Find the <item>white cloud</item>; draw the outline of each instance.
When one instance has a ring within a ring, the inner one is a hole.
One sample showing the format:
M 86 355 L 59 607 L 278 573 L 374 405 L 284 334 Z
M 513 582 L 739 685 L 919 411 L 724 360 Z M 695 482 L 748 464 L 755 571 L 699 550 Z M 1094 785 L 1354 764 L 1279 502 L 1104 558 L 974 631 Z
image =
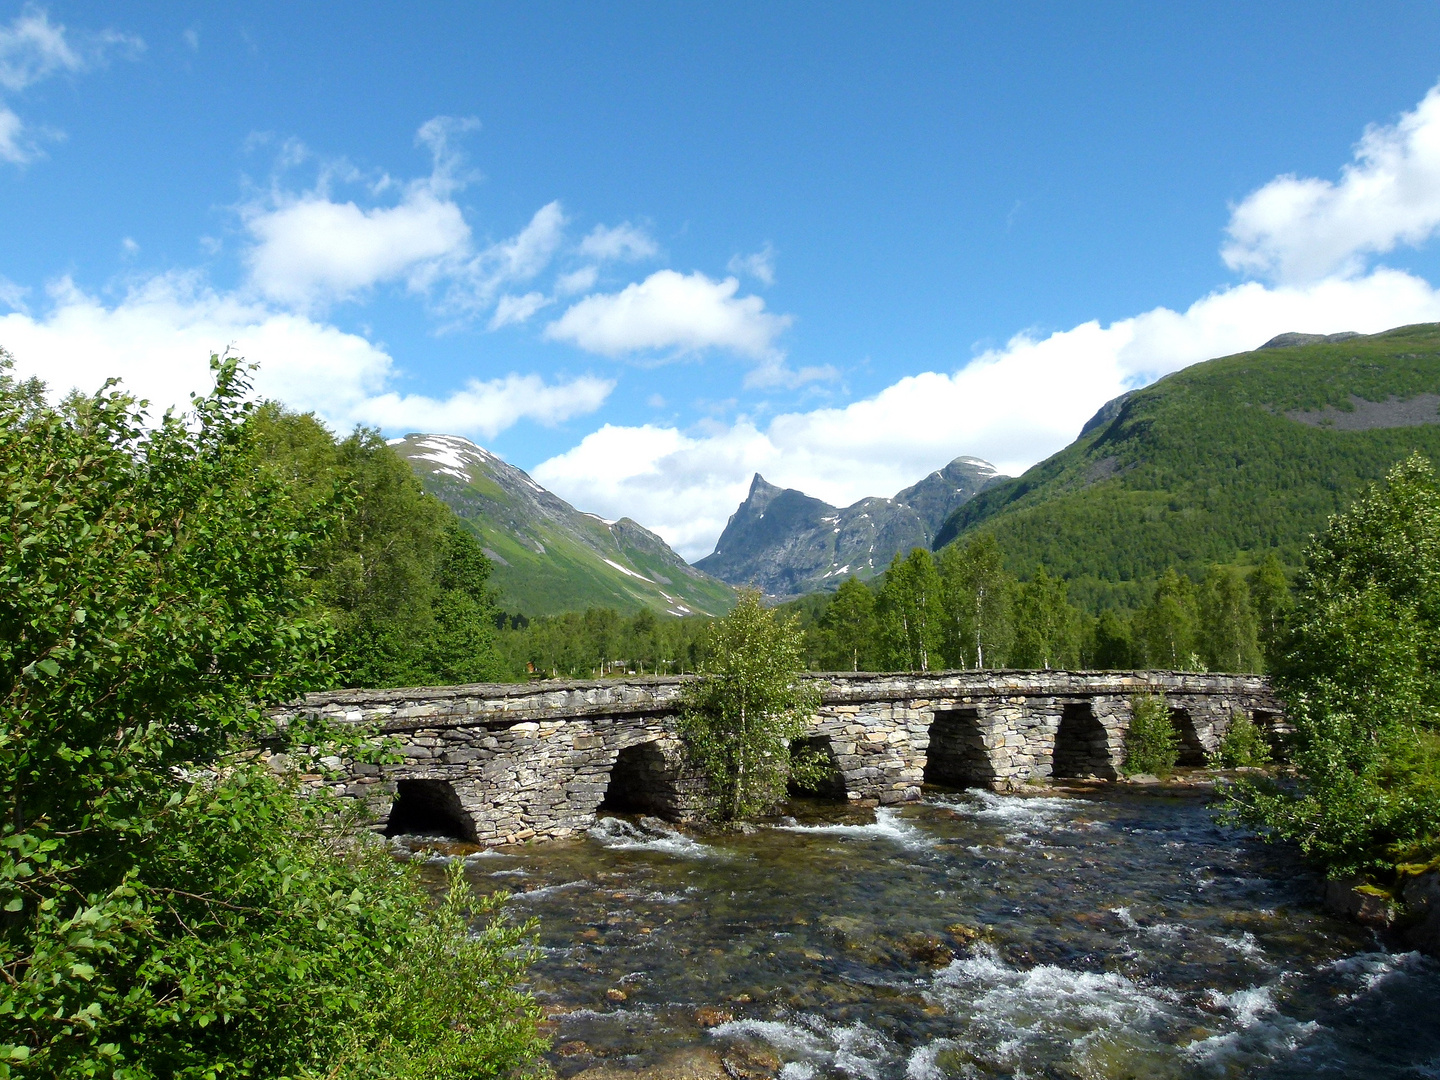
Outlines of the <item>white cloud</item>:
M 11 310 L 24 313 L 28 313 L 26 298 L 30 290 L 17 284 L 0 274 L 0 303 Z
M 416 395 L 384 394 L 368 399 L 364 407 L 365 421 L 388 430 L 417 430 L 429 432 L 475 434 L 488 438 L 512 426 L 520 417 L 551 425 L 597 410 L 615 387 L 614 381 L 584 375 L 565 383 L 547 384 L 540 376 L 511 374 L 502 379 L 486 381 L 472 380 L 442 401 Z
M 252 241 L 244 256 L 249 272 L 248 287 L 261 298 L 304 312 L 318 312 L 335 303 L 361 299 L 376 286 L 398 283 L 433 300 L 441 311 L 470 317 L 492 307 L 505 287 L 530 281 L 548 266 L 564 239 L 565 216 L 558 201 L 542 206 L 516 235 L 477 250 L 469 223 L 453 196 L 468 182 L 462 156 L 454 144 L 456 137 L 479 126 L 473 118 L 439 117 L 426 122 L 417 132 L 416 143 L 429 149 L 434 160 L 430 175 L 404 182 L 385 175 L 368 185 L 372 197 L 398 192 L 390 205 L 365 206 L 333 196 L 331 186 L 337 180 L 355 183 L 360 175 L 342 162 L 325 164 L 313 189 L 296 194 L 278 186 L 239 209 Z M 308 151 L 291 140 L 281 147 L 278 168 L 290 167 L 308 158 Z
M 531 292 L 520 296 L 504 295 L 497 302 L 494 314 L 489 324 L 491 331 L 507 325 L 525 322 L 539 310 L 553 302 L 541 292 Z
M 1280 332 L 1373 332 L 1413 322 L 1440 320 L 1440 293 L 1417 277 L 1382 268 L 1360 278 L 1332 279 L 1302 287 L 1269 287 L 1253 282 L 1219 290 L 1180 313 L 1162 307 L 1103 327 L 1094 321 L 1040 338 L 1023 335 L 951 372 L 925 372 L 903 378 L 871 397 L 846 406 L 779 415 L 763 427 L 747 418 L 699 434 L 668 427 L 604 427 L 532 471 L 536 479 L 571 501 L 607 517 L 631 516 L 653 529 L 690 560 L 707 554 L 757 470 L 773 483 L 794 487 L 841 506 L 868 495 L 890 495 L 963 453 L 984 457 L 1013 475 L 1066 445 L 1101 404 L 1126 390 L 1203 359 L 1251 349 Z
M 187 403 L 189 393 L 209 387 L 208 356 L 229 348 L 259 365 L 256 391 L 302 410 L 313 410 L 341 432 L 360 422 L 393 430 L 436 430 L 489 438 L 525 418 L 549 425 L 599 408 L 613 384 L 588 376 L 549 384 L 535 375 L 513 374 L 485 382 L 474 380 L 442 399 L 397 393 L 392 387 L 397 375 L 395 361 L 380 345 L 297 313 L 277 311 L 259 302 L 209 289 L 194 275 L 164 275 L 137 284 L 120 302 L 109 306 L 63 279 L 52 287 L 50 312 L 39 317 L 20 311 L 0 317 L 0 344 L 15 355 L 18 375 L 40 375 L 57 395 L 73 387 L 93 392 L 110 376 L 119 376 L 127 390 L 151 401 L 157 410 Z
M 633 261 L 652 257 L 659 251 L 656 243 L 644 230 L 626 222 L 614 227 L 598 225 L 580 243 L 580 253 L 584 256 L 602 261 L 626 260 Z
M 16 164 L 24 164 L 32 160 L 38 152 L 34 137 L 26 133 L 26 126 L 16 113 L 4 105 L 0 103 L 0 160 Z
M 110 53 L 117 52 L 133 57 L 144 49 L 144 42 L 138 37 L 113 31 L 85 34 L 73 41 L 63 24 L 51 23 L 46 10 L 28 4 L 8 26 L 0 26 L 0 88 L 16 94 L 43 80 L 58 74 L 77 74 L 104 62 Z M 41 156 L 40 142 L 62 139 L 64 134 L 49 128 L 26 124 L 9 106 L 0 101 L 0 159 L 14 164 L 25 164 Z
M 598 269 L 594 266 L 586 266 L 560 276 L 556 280 L 556 293 L 562 295 L 569 295 L 587 291 L 595 285 L 598 277 Z
M 0 85 L 11 91 L 20 91 L 58 72 L 78 72 L 86 66 L 80 53 L 67 41 L 65 27 L 59 24 L 52 24 L 45 10 L 28 5 L 8 27 L 0 27 Z
M 1392 251 L 1398 244 L 1419 245 L 1440 229 L 1440 88 L 1431 89 L 1415 109 L 1402 115 L 1393 125 L 1368 127 L 1356 147 L 1353 162 L 1343 169 L 1339 181 L 1281 175 L 1249 195 L 1233 211 L 1222 256 L 1232 269 L 1291 283 L 1317 280 L 1333 273 L 1352 274 L 1362 269 L 1365 256 Z
M 773 285 L 775 281 L 774 251 L 771 245 L 767 242 L 761 251 L 742 256 L 738 254 L 732 257 L 726 267 L 734 275 L 747 274 L 767 286 Z
M 559 201 L 553 201 L 538 210 L 524 229 L 510 240 L 492 245 L 473 259 L 468 269 L 468 279 L 471 295 L 477 303 L 485 303 L 506 283 L 530 281 L 546 268 L 563 241 L 566 219 Z
M 687 276 L 668 269 L 655 272 L 642 282 L 631 284 L 617 294 L 596 294 L 580 300 L 546 328 L 545 337 L 570 343 L 588 351 L 614 357 L 663 349 L 685 354 L 716 347 L 762 361 L 773 361 L 778 355 L 774 340 L 792 322 L 790 316 L 767 313 L 763 299 L 757 296 L 736 297 L 740 282 L 734 276 L 716 282 L 698 271 Z
M 338 203 L 316 191 L 266 209 L 251 208 L 246 211 L 246 224 L 256 243 L 246 255 L 251 282 L 262 297 L 304 310 L 355 297 L 377 284 L 409 277 L 419 286 L 419 274 L 430 264 L 466 252 L 471 233 L 457 204 L 437 197 L 427 186 L 412 187 L 398 206 L 363 209 L 352 202 Z

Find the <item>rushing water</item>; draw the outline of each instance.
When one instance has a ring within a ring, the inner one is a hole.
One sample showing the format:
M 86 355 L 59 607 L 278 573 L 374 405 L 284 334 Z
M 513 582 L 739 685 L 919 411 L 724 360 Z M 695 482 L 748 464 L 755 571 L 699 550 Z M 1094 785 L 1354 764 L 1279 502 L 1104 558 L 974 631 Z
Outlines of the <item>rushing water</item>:
M 1440 965 L 1416 954 L 1386 954 L 1363 929 L 1320 912 L 1318 880 L 1288 853 L 1219 827 L 1201 801 L 1157 796 L 1006 796 L 972 793 L 930 796 L 924 804 L 874 810 L 796 808 L 799 816 L 743 834 L 691 837 L 655 822 L 604 818 L 587 838 L 469 855 L 466 868 L 478 889 L 508 889 L 513 916 L 538 918 L 543 951 L 530 985 L 551 1016 L 552 1064 L 563 1077 L 597 1065 L 637 1071 L 697 1045 L 735 1056 L 734 1077 L 779 1070 L 781 1080 L 943 1080 L 950 1077 L 1440 1077 Z

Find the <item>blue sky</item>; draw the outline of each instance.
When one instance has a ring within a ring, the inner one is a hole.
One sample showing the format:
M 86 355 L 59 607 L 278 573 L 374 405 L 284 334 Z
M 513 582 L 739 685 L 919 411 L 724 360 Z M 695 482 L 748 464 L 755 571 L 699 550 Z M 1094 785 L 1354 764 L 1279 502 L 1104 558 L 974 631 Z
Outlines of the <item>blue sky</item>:
M 232 345 L 260 366 L 259 388 L 334 424 L 463 433 L 518 464 L 584 510 L 639 519 L 692 558 L 706 553 L 755 472 L 839 503 L 896 490 L 963 453 L 1016 472 L 1064 445 L 1103 400 L 1197 360 L 1254 346 L 1281 330 L 1371 330 L 1440 317 L 1435 233 L 1440 207 L 1440 9 L 1431 4 L 1033 5 L 162 5 L 112 3 L 0 7 L 0 343 L 59 390 L 115 376 L 161 404 L 204 385 L 207 353 Z

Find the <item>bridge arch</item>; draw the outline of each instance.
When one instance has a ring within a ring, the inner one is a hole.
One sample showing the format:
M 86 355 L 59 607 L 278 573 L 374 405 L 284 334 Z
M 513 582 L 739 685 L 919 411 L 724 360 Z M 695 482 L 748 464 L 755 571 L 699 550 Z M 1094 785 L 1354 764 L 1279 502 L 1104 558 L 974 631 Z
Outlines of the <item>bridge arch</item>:
M 1051 775 L 1057 779 L 1095 776 L 1104 779 L 1115 779 L 1116 773 L 1111 753 L 1109 733 L 1096 715 L 1093 704 L 1089 702 L 1070 702 L 1064 704 L 1055 736 Z
M 987 746 L 978 707 L 936 707 L 929 729 L 929 740 L 923 777 L 926 783 L 953 788 L 991 787 L 999 775 Z
M 604 795 L 596 812 L 643 813 L 673 819 L 680 817 L 680 799 L 676 783 L 676 771 L 657 741 L 646 741 L 621 748 L 610 771 Z
M 429 778 L 398 779 L 385 830 L 387 836 L 406 834 L 443 837 L 469 842 L 477 841 L 476 822 L 464 808 L 452 784 L 446 780 Z

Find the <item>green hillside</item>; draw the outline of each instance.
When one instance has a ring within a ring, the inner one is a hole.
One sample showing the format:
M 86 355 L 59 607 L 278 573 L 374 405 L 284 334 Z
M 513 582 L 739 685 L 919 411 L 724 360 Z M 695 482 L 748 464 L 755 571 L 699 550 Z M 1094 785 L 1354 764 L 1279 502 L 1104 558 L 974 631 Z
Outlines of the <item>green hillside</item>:
M 1286 335 L 1262 349 L 1200 363 L 1110 402 L 1088 423 L 1074 443 L 1018 478 L 993 486 L 955 512 L 936 536 L 936 550 L 965 533 L 993 532 L 1012 571 L 1025 576 L 1041 566 L 1069 580 L 1071 598 L 1085 607 L 1136 606 L 1146 601 L 1160 573 L 1172 565 L 1198 579 L 1210 563 L 1257 564 L 1272 550 L 1293 568 L 1308 537 L 1413 449 L 1440 460 L 1440 324 L 1423 324 L 1374 335 L 1290 345 L 1303 335 Z
M 628 518 L 612 523 L 580 511 L 533 481 L 527 474 L 467 440 L 455 436 L 412 434 L 391 444 L 410 464 L 427 490 L 449 505 L 479 538 L 494 567 L 491 577 L 503 609 L 533 617 L 602 606 L 629 613 L 646 608 L 669 615 L 723 614 L 736 602 L 732 588 L 687 564 L 657 536 Z

